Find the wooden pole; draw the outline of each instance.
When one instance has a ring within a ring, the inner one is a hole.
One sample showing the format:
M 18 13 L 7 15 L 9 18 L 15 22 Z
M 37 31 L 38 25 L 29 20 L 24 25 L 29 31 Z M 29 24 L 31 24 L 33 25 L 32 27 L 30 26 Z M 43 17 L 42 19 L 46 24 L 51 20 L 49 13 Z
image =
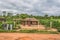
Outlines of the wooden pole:
M 50 30 L 52 27 L 52 22 L 50 22 Z
M 8 23 L 6 29 L 8 30 L 9 25 Z
M 12 24 L 10 24 L 10 30 L 12 30 Z
M 14 28 L 15 26 L 15 20 L 14 22 Z
M 38 31 L 39 29 L 39 20 L 38 22 Z

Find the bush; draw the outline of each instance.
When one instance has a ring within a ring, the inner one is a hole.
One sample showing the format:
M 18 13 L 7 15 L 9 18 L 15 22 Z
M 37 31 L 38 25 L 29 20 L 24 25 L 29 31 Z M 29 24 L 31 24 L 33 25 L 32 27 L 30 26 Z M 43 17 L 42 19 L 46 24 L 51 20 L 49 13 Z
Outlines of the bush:
M 58 32 L 60 32 L 60 28 L 56 28 L 58 29 Z
M 2 22 L 0 22 L 0 29 L 2 29 Z
M 50 21 L 51 20 L 45 19 L 41 19 L 39 22 L 43 25 L 49 26 L 50 24 L 49 25 Z
M 56 21 L 54 21 L 53 24 L 53 28 L 59 28 L 60 26 L 60 22 Z
M 55 20 L 45 20 L 41 19 L 40 22 L 43 26 L 44 24 L 46 29 L 50 28 L 50 21 L 52 21 L 52 28 L 56 28 L 58 31 L 59 33 L 60 31 L 60 22 Z

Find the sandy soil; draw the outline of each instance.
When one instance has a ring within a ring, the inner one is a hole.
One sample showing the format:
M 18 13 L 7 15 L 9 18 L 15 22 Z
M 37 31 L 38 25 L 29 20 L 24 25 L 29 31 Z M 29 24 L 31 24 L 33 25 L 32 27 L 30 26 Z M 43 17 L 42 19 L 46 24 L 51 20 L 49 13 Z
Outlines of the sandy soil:
M 24 29 L 27 30 L 37 29 L 38 30 L 45 30 L 45 26 L 43 25 L 30 25 L 32 26 L 24 25 L 26 26 L 20 25 L 21 29 L 24 30 Z M 47 31 L 57 31 L 57 29 L 53 28 L 52 28 Z M 20 29 L 16 30 L 19 31 L 20 31 Z
M 0 33 L 0 40 L 60 40 L 60 34 L 39 34 L 27 33 Z

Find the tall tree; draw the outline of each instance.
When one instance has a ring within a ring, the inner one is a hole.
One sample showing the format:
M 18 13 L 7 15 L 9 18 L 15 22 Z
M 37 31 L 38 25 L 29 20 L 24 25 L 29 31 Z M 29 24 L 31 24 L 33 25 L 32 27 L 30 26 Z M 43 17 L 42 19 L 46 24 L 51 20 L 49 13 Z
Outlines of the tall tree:
M 5 17 L 6 15 L 6 11 L 3 11 L 3 15 L 1 15 Z
M 48 14 L 45 14 L 44 18 L 45 16 L 46 20 L 48 18 Z
M 53 19 L 53 16 L 51 16 L 50 19 L 50 28 L 52 28 L 52 27 L 53 21 L 52 23 Z
M 19 17 L 23 19 L 27 18 L 28 17 L 30 16 L 26 14 L 20 14 Z
M 13 16 L 13 13 L 8 12 L 7 15 L 8 16 Z

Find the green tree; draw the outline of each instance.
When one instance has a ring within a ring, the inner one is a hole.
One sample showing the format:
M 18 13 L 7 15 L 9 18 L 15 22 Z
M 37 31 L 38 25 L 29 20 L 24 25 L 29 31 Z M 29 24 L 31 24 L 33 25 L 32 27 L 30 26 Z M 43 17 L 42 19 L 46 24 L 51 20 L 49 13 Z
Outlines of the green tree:
M 45 14 L 44 18 L 45 16 L 46 20 L 48 18 L 48 14 Z
M 7 16 L 6 15 L 6 11 L 3 11 L 3 17 Z
M 26 14 L 20 14 L 19 17 L 23 19 L 28 18 L 30 16 Z
M 13 16 L 13 13 L 8 12 L 7 15 L 8 16 Z

